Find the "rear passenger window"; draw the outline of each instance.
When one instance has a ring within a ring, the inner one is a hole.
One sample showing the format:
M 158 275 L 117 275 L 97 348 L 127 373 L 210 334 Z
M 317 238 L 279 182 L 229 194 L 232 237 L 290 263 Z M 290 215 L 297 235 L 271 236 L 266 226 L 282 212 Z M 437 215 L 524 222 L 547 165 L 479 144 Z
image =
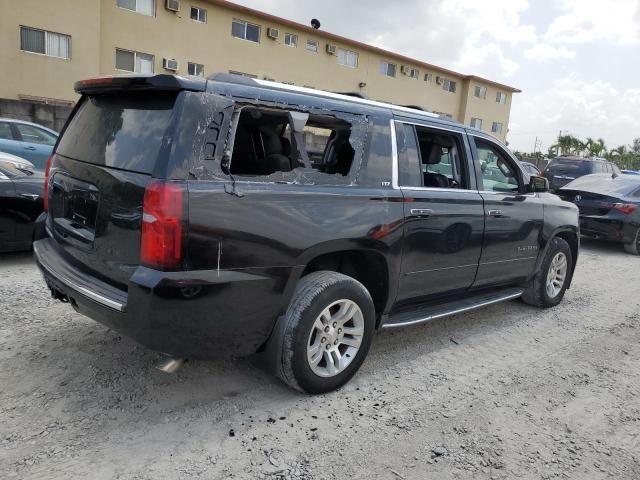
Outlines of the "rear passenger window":
M 229 173 L 235 176 L 248 177 L 253 181 L 272 181 L 290 183 L 348 183 L 351 171 L 360 162 L 364 136 L 366 132 L 366 119 L 344 114 L 310 114 L 250 106 L 245 106 L 240 111 L 235 128 L 235 135 Z M 301 131 L 296 132 L 292 124 L 297 121 L 303 126 Z M 292 120 L 294 114 L 298 120 Z
M 517 167 L 506 156 L 499 148 L 485 141 L 475 138 L 478 159 L 482 174 L 483 186 L 483 190 L 501 192 L 519 192 L 520 190 L 518 171 Z
M 453 188 L 468 189 L 467 174 L 463 166 L 462 150 L 459 136 L 455 134 L 407 124 L 397 123 L 396 132 L 398 145 L 399 179 L 400 185 L 406 187 Z
M 9 124 L 4 122 L 0 122 L 0 139 L 10 140 L 14 140 L 11 128 Z

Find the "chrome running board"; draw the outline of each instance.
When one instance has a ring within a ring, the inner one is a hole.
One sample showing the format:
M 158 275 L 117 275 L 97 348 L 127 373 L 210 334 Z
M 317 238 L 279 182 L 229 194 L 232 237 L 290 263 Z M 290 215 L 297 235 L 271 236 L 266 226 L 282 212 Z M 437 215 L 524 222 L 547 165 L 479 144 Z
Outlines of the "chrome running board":
M 518 298 L 523 294 L 524 289 L 520 288 L 510 288 L 491 293 L 472 295 L 461 300 L 420 308 L 391 315 L 384 322 L 380 328 L 384 329 L 396 328 L 419 324 L 472 310 L 493 304 Z

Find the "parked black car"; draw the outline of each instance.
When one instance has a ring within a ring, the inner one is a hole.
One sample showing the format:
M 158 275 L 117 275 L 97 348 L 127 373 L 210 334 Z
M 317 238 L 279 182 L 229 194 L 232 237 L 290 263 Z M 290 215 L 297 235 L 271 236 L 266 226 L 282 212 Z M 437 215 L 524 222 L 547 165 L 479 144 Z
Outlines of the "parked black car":
M 542 174 L 549 180 L 551 190 L 554 191 L 564 186 L 570 182 L 585 175 L 603 173 L 620 175 L 621 171 L 616 165 L 604 159 L 595 157 L 591 158 L 586 158 L 574 156 L 564 156 L 551 160 Z
M 570 183 L 558 191 L 558 195 L 567 201 L 573 201 L 579 208 L 581 233 L 592 238 L 619 242 L 623 244 L 626 251 L 636 255 L 640 254 L 640 176 L 628 175 L 595 174 L 582 177 Z
M 0 160 L 0 252 L 21 251 L 31 250 L 34 233 L 34 226 L 36 218 L 43 212 L 43 194 L 44 176 L 39 173 L 16 167 L 13 163 Z
M 376 329 L 407 326 L 516 297 L 545 308 L 559 303 L 570 284 L 579 250 L 578 208 L 546 192 L 549 184 L 541 177 L 527 178 L 508 149 L 484 132 L 441 119 L 430 113 L 344 95 L 229 75 L 214 76 L 204 80 L 158 75 L 93 79 L 75 85 L 82 96 L 64 130 L 48 169 L 48 206 L 43 237 L 35 243 L 35 257 L 54 296 L 70 303 L 80 312 L 131 337 L 150 348 L 177 357 L 241 356 L 264 350 L 279 375 L 290 386 L 311 393 L 330 391 L 344 384 L 362 364 Z

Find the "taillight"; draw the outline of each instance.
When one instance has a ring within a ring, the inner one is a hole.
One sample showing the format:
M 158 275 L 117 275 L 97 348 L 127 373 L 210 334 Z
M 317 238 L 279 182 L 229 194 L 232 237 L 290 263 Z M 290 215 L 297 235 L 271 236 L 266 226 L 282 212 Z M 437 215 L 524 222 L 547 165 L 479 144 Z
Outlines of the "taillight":
M 182 256 L 183 214 L 183 202 L 184 190 L 182 185 L 177 183 L 169 183 L 156 180 L 151 180 L 146 187 L 144 195 L 143 213 L 141 235 L 141 262 L 148 266 L 163 269 L 173 269 L 181 266 Z
M 635 211 L 637 207 L 636 205 L 630 204 L 626 204 L 618 203 L 613 206 L 614 210 L 618 211 L 624 214 L 629 214 Z
M 632 204 L 616 203 L 612 203 L 602 202 L 600 205 L 601 207 L 608 208 L 615 210 L 623 214 L 629 214 L 633 212 L 637 209 L 637 205 Z
M 52 155 L 47 158 L 45 169 L 45 178 L 43 195 L 44 203 L 44 210 L 46 211 L 48 210 L 49 186 L 49 177 L 50 171 L 53 155 Z

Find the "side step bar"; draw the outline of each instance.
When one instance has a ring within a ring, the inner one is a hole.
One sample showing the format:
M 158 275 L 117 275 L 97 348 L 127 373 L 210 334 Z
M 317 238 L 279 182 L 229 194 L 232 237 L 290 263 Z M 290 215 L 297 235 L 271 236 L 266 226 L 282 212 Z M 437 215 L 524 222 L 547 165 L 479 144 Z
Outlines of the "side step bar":
M 510 288 L 501 291 L 470 296 L 459 300 L 438 305 L 420 308 L 391 315 L 383 324 L 381 328 L 386 329 L 409 326 L 418 324 L 472 310 L 482 307 L 520 297 L 524 291 L 522 288 Z

